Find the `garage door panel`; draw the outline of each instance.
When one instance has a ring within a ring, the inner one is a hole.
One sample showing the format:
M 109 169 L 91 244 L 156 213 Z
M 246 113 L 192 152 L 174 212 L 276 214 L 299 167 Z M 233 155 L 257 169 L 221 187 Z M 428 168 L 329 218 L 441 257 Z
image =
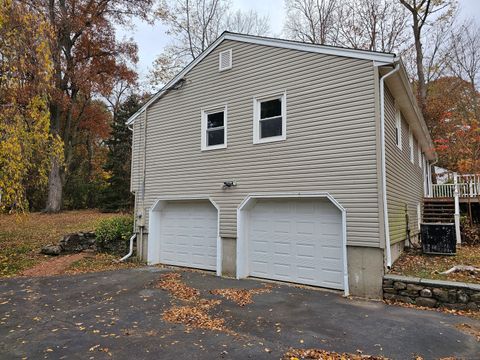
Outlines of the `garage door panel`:
M 218 216 L 216 208 L 208 201 L 194 201 L 190 202 L 182 201 L 172 201 L 166 203 L 161 211 L 160 218 L 160 229 L 159 233 L 160 249 L 160 262 L 165 264 L 199 268 L 203 269 L 214 270 L 216 267 L 216 251 Z
M 327 201 L 319 200 L 269 200 L 263 199 L 257 201 L 256 205 L 250 209 L 247 215 L 247 228 L 249 271 L 251 276 L 261 277 L 339 289 L 343 289 L 343 253 L 341 213 L 334 205 Z

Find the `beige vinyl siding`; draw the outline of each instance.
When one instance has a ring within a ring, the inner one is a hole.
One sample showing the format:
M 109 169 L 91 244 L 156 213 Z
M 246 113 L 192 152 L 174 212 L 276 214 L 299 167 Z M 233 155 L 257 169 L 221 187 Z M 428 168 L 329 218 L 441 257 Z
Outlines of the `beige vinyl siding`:
M 145 206 L 146 212 L 158 198 L 176 195 L 186 196 L 203 195 L 211 196 L 220 208 L 220 236 L 236 238 L 236 223 L 237 208 L 247 194 L 271 192 L 328 192 L 347 209 L 347 240 L 350 245 L 379 246 L 379 214 L 376 151 L 374 76 L 373 62 L 230 41 L 225 41 L 187 74 L 183 89 L 169 92 L 148 109 Z M 285 91 L 287 100 L 287 140 L 253 145 L 253 98 L 268 95 L 282 95 Z M 201 110 L 226 105 L 228 109 L 228 148 L 201 152 Z M 218 52 L 233 48 L 233 69 L 218 72 Z M 223 191 L 222 185 L 225 180 L 237 180 L 238 187 Z
M 423 170 L 420 168 L 418 160 L 418 143 L 414 136 L 413 147 L 414 162 L 410 162 L 409 133 L 409 129 L 408 125 L 403 117 L 401 122 L 402 130 L 402 150 L 397 147 L 395 141 L 395 109 L 394 100 L 387 88 L 385 100 L 386 161 L 387 183 L 387 200 L 389 216 L 390 237 L 391 245 L 406 240 L 407 221 L 406 220 L 405 207 L 407 206 L 410 227 L 412 237 L 418 233 L 417 205 L 422 203 L 423 197 Z

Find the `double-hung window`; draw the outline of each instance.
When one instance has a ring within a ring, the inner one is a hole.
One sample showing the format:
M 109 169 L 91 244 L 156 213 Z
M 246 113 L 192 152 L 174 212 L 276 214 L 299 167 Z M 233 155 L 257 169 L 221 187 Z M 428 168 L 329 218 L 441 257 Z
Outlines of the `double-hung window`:
M 211 150 L 215 149 L 226 148 L 227 144 L 227 106 L 218 108 L 214 108 L 210 110 L 202 110 L 202 123 L 201 150 Z
M 280 95 L 262 98 L 254 98 L 254 106 L 253 143 L 260 143 L 285 140 L 286 138 L 286 93 Z

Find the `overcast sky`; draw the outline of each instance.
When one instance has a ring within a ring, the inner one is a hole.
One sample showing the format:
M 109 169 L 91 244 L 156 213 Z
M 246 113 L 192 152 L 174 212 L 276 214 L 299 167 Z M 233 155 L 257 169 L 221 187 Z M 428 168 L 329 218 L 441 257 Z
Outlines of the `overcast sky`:
M 156 56 L 161 53 L 164 46 L 169 43 L 169 39 L 165 32 L 165 28 L 160 24 L 150 25 L 137 21 L 134 29 L 125 30 L 119 29 L 118 35 L 121 37 L 133 38 L 139 46 L 139 62 L 137 66 L 142 80 L 144 80 L 148 73 Z M 260 15 L 269 15 L 271 32 L 273 36 L 279 36 L 281 33 L 285 15 L 285 10 L 283 4 L 283 0 L 232 0 L 234 7 L 244 10 L 255 9 Z M 480 0 L 459 0 L 461 17 L 472 17 L 480 22 Z

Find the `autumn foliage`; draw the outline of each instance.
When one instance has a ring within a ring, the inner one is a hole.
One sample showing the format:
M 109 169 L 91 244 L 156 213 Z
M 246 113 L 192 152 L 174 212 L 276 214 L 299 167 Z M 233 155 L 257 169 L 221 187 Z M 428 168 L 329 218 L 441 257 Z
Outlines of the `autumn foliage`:
M 53 70 L 49 48 L 49 40 L 52 34 L 50 26 L 42 17 L 27 11 L 21 3 L 10 1 L 3 1 L 0 10 L 0 142 L 0 210 L 15 211 L 29 209 L 28 196 L 38 190 L 44 190 L 47 182 L 51 156 L 55 154 L 60 157 L 61 143 L 49 130 L 50 122 L 48 104 L 48 98 Z
M 434 140 L 439 159 L 439 165 L 452 171 L 457 171 L 461 173 L 480 173 L 480 133 L 478 113 L 478 104 L 480 100 L 480 93 L 474 89 L 470 83 L 457 77 L 444 77 L 430 83 L 425 113 L 426 118 Z

